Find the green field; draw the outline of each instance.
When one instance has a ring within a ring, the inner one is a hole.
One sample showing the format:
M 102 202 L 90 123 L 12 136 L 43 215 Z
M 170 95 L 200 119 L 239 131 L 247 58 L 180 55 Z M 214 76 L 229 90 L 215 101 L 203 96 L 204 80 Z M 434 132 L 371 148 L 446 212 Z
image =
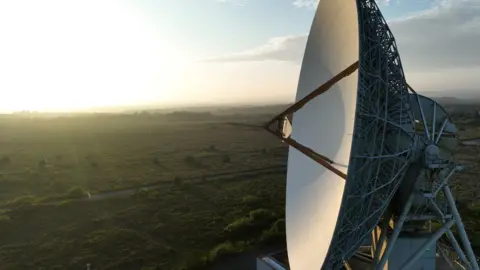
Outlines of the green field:
M 281 224 L 284 210 L 286 147 L 262 129 L 234 126 L 226 123 L 243 121 L 250 116 L 212 117 L 205 119 L 186 120 L 158 115 L 125 115 L 97 116 L 88 115 L 62 118 L 45 118 L 3 117 L 0 121 L 0 169 L 0 200 L 3 208 L 0 218 L 0 269 L 84 269 L 88 262 L 98 269 L 156 269 L 175 269 L 200 260 L 213 260 L 217 253 L 222 254 L 257 245 L 260 241 L 277 241 L 275 225 Z M 133 188 L 157 183 L 159 187 L 151 190 L 138 189 L 133 195 L 107 198 L 90 201 L 68 201 L 69 198 L 82 197 L 87 191 L 93 196 L 105 191 Z M 239 220 L 248 231 L 225 228 Z M 252 117 L 259 123 L 269 118 L 264 115 Z
M 109 117 L 75 117 L 55 119 L 3 119 L 1 123 L 0 143 L 3 145 L 0 151 L 1 169 L 0 182 L 3 188 L 0 194 L 0 199 L 7 199 L 24 194 L 29 194 L 41 196 L 65 192 L 73 186 L 79 186 L 91 192 L 130 187 L 164 181 L 170 181 L 176 177 L 199 176 L 210 173 L 238 171 L 275 165 L 285 165 L 285 147 L 261 129 L 239 128 L 235 126 L 223 124 L 219 121 L 190 121 L 170 121 L 161 117 L 150 117 L 113 116 Z
M 0 270 L 49 269 L 84 269 L 88 262 L 94 269 L 209 269 L 206 265 L 224 255 L 263 245 L 284 245 L 285 166 L 287 161 L 287 147 L 261 128 L 231 125 L 231 122 L 262 123 L 281 108 L 274 107 L 257 111 L 249 109 L 215 115 L 198 113 L 142 114 L 120 115 L 80 115 L 65 117 L 51 117 L 1 116 L 0 121 Z M 460 147 L 456 157 L 470 167 L 455 179 L 453 187 L 474 245 L 479 246 L 480 215 L 480 183 L 477 176 L 480 171 L 480 149 L 475 147 Z M 468 119 L 459 118 L 462 137 L 480 135 L 480 126 Z M 111 192 L 129 190 L 129 194 Z M 93 199 L 85 199 L 88 193 Z

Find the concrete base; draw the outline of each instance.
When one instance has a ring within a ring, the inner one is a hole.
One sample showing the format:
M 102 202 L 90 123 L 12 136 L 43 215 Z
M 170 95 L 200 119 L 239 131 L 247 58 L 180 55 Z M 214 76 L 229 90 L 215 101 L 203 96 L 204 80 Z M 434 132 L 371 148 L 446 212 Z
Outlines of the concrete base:
M 418 249 L 424 244 L 424 243 L 430 239 L 431 234 L 421 234 L 423 235 L 411 236 L 404 236 L 400 235 L 395 244 L 392 251 L 388 261 L 389 263 L 389 270 L 394 270 L 399 269 L 415 254 L 419 252 L 424 252 L 422 257 L 409 269 L 412 270 L 435 270 L 437 258 L 436 253 L 436 246 L 435 244 L 429 249 L 422 251 Z

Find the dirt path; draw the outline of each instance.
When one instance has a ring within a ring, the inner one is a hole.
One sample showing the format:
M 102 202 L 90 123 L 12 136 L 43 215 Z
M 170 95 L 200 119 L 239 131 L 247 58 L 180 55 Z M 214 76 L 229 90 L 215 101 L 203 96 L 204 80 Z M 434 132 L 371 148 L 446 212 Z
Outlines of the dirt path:
M 262 175 L 281 172 L 286 172 L 286 166 L 282 165 L 273 166 L 256 169 L 225 173 L 221 173 L 206 175 L 195 177 L 184 178 L 185 181 L 200 181 L 196 179 L 205 179 L 208 181 L 213 181 L 220 180 L 223 178 L 228 177 L 253 175 Z M 159 187 L 167 185 L 171 185 L 173 183 L 164 181 L 162 182 L 145 186 L 140 186 L 127 189 L 101 192 L 94 194 L 89 194 L 89 196 L 85 198 L 78 199 L 74 199 L 74 201 L 93 201 L 112 198 L 119 197 L 131 196 L 140 189 L 149 190 L 155 189 Z
M 480 138 L 470 138 L 472 139 L 467 139 L 462 141 L 462 145 L 467 146 L 480 146 Z

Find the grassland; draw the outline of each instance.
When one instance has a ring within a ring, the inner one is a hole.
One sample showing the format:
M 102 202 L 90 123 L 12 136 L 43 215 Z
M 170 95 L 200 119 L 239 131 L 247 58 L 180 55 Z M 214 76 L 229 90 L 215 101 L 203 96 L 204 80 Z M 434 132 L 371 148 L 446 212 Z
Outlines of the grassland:
M 0 182 L 3 188 L 0 194 L 0 199 L 7 199 L 25 194 L 41 196 L 67 192 L 72 186 L 80 186 L 91 192 L 123 188 L 172 180 L 176 177 L 200 176 L 204 174 L 245 170 L 285 164 L 285 148 L 260 129 L 240 128 L 214 121 L 172 121 L 163 117 L 125 116 L 113 116 L 91 117 L 83 117 L 48 119 L 2 119 L 0 141 L 2 145 L 0 156 L 2 160 Z
M 208 113 L 188 113 L 112 115 L 80 115 L 64 117 L 1 116 L 0 123 L 0 270 L 49 269 L 84 269 L 87 262 L 97 269 L 208 269 L 208 263 L 224 255 L 264 244 L 284 245 L 285 168 L 288 149 L 262 129 L 227 124 L 233 122 L 262 123 L 280 109 L 275 107 L 256 111 L 250 108 L 229 113 L 224 110 L 216 116 Z M 474 244 L 480 246 L 480 222 L 480 185 L 478 179 L 480 168 L 480 148 L 461 147 L 456 157 L 470 167 L 453 181 L 453 190 L 461 205 L 468 231 L 474 238 Z M 132 194 L 93 200 L 67 200 L 87 195 L 132 188 L 137 190 Z M 480 136 L 480 125 L 468 118 L 458 117 L 464 137 Z M 138 187 L 156 185 L 153 189 L 143 189 Z
M 0 269 L 84 269 L 88 262 L 96 269 L 174 269 L 202 267 L 219 256 L 271 241 L 281 244 L 284 240 L 283 212 L 285 188 L 286 147 L 259 128 L 239 127 L 225 123 L 245 121 L 258 124 L 267 119 L 268 115 L 238 116 L 184 115 L 176 113 L 167 115 L 91 115 L 68 117 L 23 117 L 6 116 L 0 119 L 0 202 L 2 206 L 0 217 Z M 107 191 L 140 187 L 154 184 L 159 186 L 151 190 L 139 189 L 132 195 L 95 200 L 71 201 L 65 199 L 84 196 L 87 191 L 93 195 Z

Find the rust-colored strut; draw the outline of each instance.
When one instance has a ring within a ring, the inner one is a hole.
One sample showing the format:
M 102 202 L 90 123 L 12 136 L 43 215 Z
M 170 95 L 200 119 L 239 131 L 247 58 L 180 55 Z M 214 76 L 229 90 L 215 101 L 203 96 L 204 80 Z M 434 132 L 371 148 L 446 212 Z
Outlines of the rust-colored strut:
M 292 119 L 291 115 L 300 109 L 306 104 L 316 97 L 324 93 L 332 87 L 336 83 L 345 77 L 350 75 L 358 69 L 358 61 L 357 61 L 338 74 L 303 98 L 298 101 L 264 125 L 265 129 L 274 135 L 290 146 L 296 149 L 326 168 L 346 180 L 346 175 L 333 166 L 334 161 L 325 156 L 324 156 L 301 144 L 282 131 L 283 124 L 285 120 Z

